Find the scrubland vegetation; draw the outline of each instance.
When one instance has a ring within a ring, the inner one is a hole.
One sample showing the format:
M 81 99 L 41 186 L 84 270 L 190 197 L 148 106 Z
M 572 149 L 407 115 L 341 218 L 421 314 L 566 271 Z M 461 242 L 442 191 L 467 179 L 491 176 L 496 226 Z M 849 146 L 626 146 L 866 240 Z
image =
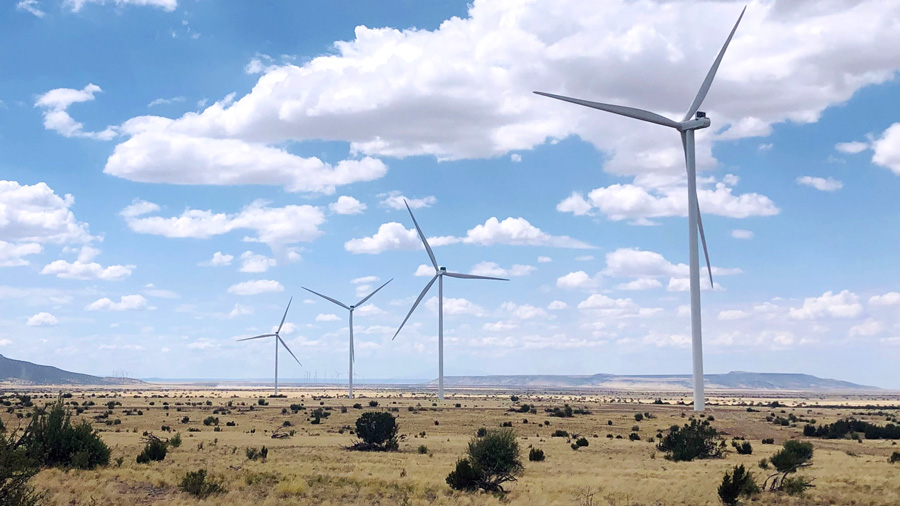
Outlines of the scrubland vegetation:
M 894 435 L 900 400 L 857 400 L 833 398 L 800 399 L 716 398 L 705 414 L 695 415 L 680 397 L 655 394 L 632 398 L 533 393 L 498 394 L 486 393 L 457 394 L 440 403 L 431 394 L 408 392 L 360 392 L 360 400 L 347 400 L 336 392 L 287 390 L 278 398 L 252 391 L 128 390 L 49 390 L 0 393 L 0 501 L 1 505 L 238 504 L 280 505 L 297 504 L 352 505 L 393 504 L 704 505 L 751 503 L 794 505 L 845 504 L 897 505 L 900 501 L 900 452 Z

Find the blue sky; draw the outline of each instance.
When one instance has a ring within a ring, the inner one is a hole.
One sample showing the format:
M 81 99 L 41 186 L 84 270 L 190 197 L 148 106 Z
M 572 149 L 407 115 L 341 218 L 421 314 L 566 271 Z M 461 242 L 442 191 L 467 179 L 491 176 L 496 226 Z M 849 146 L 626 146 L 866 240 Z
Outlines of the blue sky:
M 264 378 L 272 376 L 272 345 L 235 339 L 271 330 L 294 295 L 284 338 L 306 367 L 281 361 L 281 377 L 305 378 L 307 371 L 347 378 L 347 325 L 344 310 L 308 295 L 302 285 L 351 304 L 391 277 L 395 279 L 356 318 L 356 372 L 364 378 L 434 378 L 437 372 L 436 305 L 429 297 L 394 342 L 390 339 L 428 278 L 414 275 L 427 261 L 401 200 L 407 197 L 441 264 L 460 272 L 511 277 L 509 282 L 450 280 L 445 284 L 445 374 L 690 373 L 685 178 L 680 143 L 673 131 L 531 95 L 540 90 L 641 107 L 675 118 L 682 116 L 743 4 L 728 2 L 473 2 L 222 3 L 188 0 L 16 0 L 0 8 L 0 273 L 0 354 L 104 376 L 122 368 L 137 377 Z M 704 106 L 713 127 L 698 135 L 699 196 L 717 289 L 703 292 L 705 371 L 801 372 L 900 389 L 900 270 L 898 266 L 900 165 L 900 7 L 891 1 L 836 3 L 751 1 Z

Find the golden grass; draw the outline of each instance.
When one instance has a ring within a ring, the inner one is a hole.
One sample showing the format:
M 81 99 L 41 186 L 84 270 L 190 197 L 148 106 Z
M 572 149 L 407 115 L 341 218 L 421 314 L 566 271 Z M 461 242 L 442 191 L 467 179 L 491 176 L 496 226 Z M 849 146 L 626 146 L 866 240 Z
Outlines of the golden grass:
M 520 395 L 520 403 L 537 404 L 538 414 L 511 413 L 508 394 L 462 391 L 440 403 L 430 394 L 397 391 L 362 391 L 357 399 L 338 398 L 339 391 L 292 389 L 284 391 L 288 398 L 267 399 L 269 406 L 257 406 L 257 400 L 269 392 L 258 390 L 129 389 L 71 390 L 75 403 L 96 402 L 84 414 L 88 419 L 105 411 L 108 400 L 121 402 L 109 419 L 121 419 L 119 426 L 93 421 L 112 450 L 111 466 L 94 471 L 44 469 L 31 481 L 36 488 L 47 492 L 47 505 L 233 504 L 272 505 L 307 504 L 335 505 L 488 505 L 511 504 L 560 505 L 719 505 L 716 488 L 724 472 L 740 462 L 752 470 L 760 484 L 767 473 L 756 466 L 761 458 L 771 456 L 785 439 L 802 437 L 802 427 L 780 427 L 764 421 L 769 412 L 815 418 L 820 424 L 864 410 L 841 405 L 899 405 L 900 398 L 778 396 L 778 401 L 792 407 L 749 411 L 732 403 L 774 398 L 733 393 L 718 394 L 706 414 L 716 417 L 713 425 L 733 436 L 744 436 L 753 443 L 754 454 L 746 456 L 730 452 L 722 459 L 677 463 L 667 461 L 647 439 L 672 425 L 684 423 L 692 413 L 685 405 L 650 405 L 657 396 L 675 402 L 681 394 Z M 900 505 L 900 466 L 886 462 L 891 452 L 899 449 L 888 441 L 814 440 L 814 465 L 803 472 L 817 485 L 800 498 L 766 492 L 757 502 L 790 505 Z M 518 435 L 526 470 L 505 497 L 451 491 L 444 480 L 478 427 L 496 428 L 509 420 Z M 354 441 L 348 430 L 362 411 L 395 408 L 402 437 L 399 453 L 350 452 L 343 448 Z M 184 442 L 161 462 L 140 465 L 135 462 L 144 430 L 166 438 L 179 431 Z M 200 502 L 176 487 L 186 472 L 203 468 L 222 482 L 228 492 Z M 587 407 L 592 414 L 565 418 L 549 417 L 543 409 L 564 404 Z M 588 437 L 589 446 L 573 452 L 567 439 L 549 437 L 557 428 Z M 306 419 L 309 409 L 331 407 L 331 416 L 314 426 Z M 266 461 L 248 461 L 244 449 L 266 445 L 270 450 Z M 288 439 L 272 439 L 271 434 L 289 419 L 296 434 Z M 548 458 L 542 463 L 527 462 L 527 450 L 532 445 L 543 449 Z M 32 392 L 38 405 L 54 401 L 55 391 Z M 210 414 L 219 418 L 221 432 L 201 423 Z M 3 411 L 2 419 L 8 428 L 24 422 Z M 292 403 L 303 403 L 308 411 L 280 413 Z M 642 441 L 627 440 L 633 425 L 639 425 Z M 650 412 L 655 418 L 634 422 L 636 412 Z M 124 415 L 125 409 L 142 410 L 144 415 Z M 775 438 L 776 445 L 761 445 L 763 437 Z M 871 414 L 864 418 L 883 424 L 884 418 Z M 231 414 L 212 414 L 216 409 L 230 409 Z M 378 399 L 378 408 L 367 407 L 370 399 Z M 160 432 L 162 425 L 172 426 L 173 433 Z M 428 454 L 417 453 L 419 445 L 426 445 Z M 809 408 L 812 403 L 830 408 Z M 122 456 L 121 468 L 113 461 Z M 351 408 L 357 401 L 364 409 Z

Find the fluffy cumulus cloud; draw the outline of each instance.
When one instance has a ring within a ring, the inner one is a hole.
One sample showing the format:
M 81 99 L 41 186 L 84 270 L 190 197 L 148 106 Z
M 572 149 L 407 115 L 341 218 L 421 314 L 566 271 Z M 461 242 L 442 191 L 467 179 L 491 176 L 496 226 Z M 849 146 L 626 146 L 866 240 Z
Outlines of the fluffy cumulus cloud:
M 79 12 L 86 4 L 93 4 L 104 5 L 108 4 L 117 6 L 117 7 L 129 5 L 140 6 L 150 6 L 160 8 L 168 12 L 174 11 L 177 6 L 177 0 L 64 0 L 63 6 L 69 9 L 73 12 Z
M 133 265 L 115 265 L 104 267 L 95 262 L 84 262 L 78 259 L 74 262 L 70 262 L 63 260 L 56 260 L 43 267 L 40 274 L 47 274 L 54 275 L 60 278 L 68 279 L 91 280 L 120 280 L 130 276 L 135 266 Z
M 284 286 L 279 282 L 272 280 L 250 280 L 252 281 L 241 282 L 230 286 L 227 290 L 228 293 L 239 295 L 254 295 L 271 292 L 280 292 L 284 291 Z
M 32 185 L 22 185 L 15 181 L 0 180 L 0 237 L 7 241 L 18 243 L 54 243 L 58 244 L 77 243 L 87 243 L 94 239 L 89 233 L 88 224 L 77 221 L 71 209 L 75 202 L 73 195 L 58 196 L 47 184 L 42 182 Z
M 606 267 L 602 274 L 613 277 L 650 278 L 664 277 L 681 278 L 688 276 L 689 268 L 687 264 L 673 264 L 660 254 L 656 252 L 631 248 L 622 248 L 606 254 Z M 712 266 L 712 272 L 714 276 L 738 274 L 742 272 L 740 268 L 723 268 Z M 701 266 L 701 276 L 705 275 L 706 266 Z
M 512 302 L 506 302 L 501 305 L 502 310 L 507 311 L 512 318 L 520 320 L 528 320 L 538 318 L 555 318 L 555 316 L 549 315 L 544 309 L 527 304 L 519 304 Z
M 465 236 L 459 237 L 449 236 L 429 237 L 428 242 L 433 247 L 458 243 L 486 246 L 497 245 L 532 246 L 550 246 L 566 248 L 593 248 L 586 243 L 567 236 L 553 236 L 532 225 L 524 218 L 507 218 L 501 221 L 492 216 L 483 224 L 468 230 Z M 351 239 L 345 243 L 345 249 L 352 253 L 361 253 L 376 254 L 391 250 L 407 250 L 424 249 L 414 227 L 407 230 L 402 224 L 395 222 L 383 223 L 373 236 Z
M 93 101 L 96 93 L 102 92 L 100 87 L 94 84 L 88 84 L 82 89 L 59 88 L 51 90 L 38 97 L 34 106 L 43 109 L 44 127 L 49 130 L 53 130 L 66 137 L 77 137 L 101 140 L 112 140 L 117 134 L 116 127 L 108 127 L 102 131 L 85 131 L 83 124 L 74 120 L 68 112 L 68 108 L 73 104 Z
M 143 309 L 147 307 L 147 301 L 142 295 L 127 295 L 120 297 L 118 303 L 109 298 L 101 298 L 90 304 L 84 308 L 88 311 L 119 311 Z
M 322 139 L 349 142 L 354 153 L 397 157 L 429 154 L 440 159 L 490 157 L 533 148 L 549 139 L 576 135 L 613 154 L 608 169 L 618 173 L 684 170 L 677 133 L 611 116 L 598 121 L 598 112 L 532 95 L 534 89 L 641 107 L 674 117 L 683 115 L 742 6 L 739 2 L 702 2 L 661 9 L 657 3 L 614 0 L 598 5 L 572 0 L 544 2 L 474 1 L 465 17 L 448 19 L 434 30 L 357 27 L 351 40 L 335 42 L 335 51 L 297 65 L 259 65 L 260 80 L 246 96 L 173 119 L 143 119 L 144 127 L 130 132 L 134 140 L 148 132 L 164 145 L 181 135 L 196 140 L 232 140 L 262 146 L 293 140 Z M 881 0 L 830 3 L 824 8 L 817 2 L 753 3 L 735 37 L 705 104 L 721 139 L 766 135 L 774 122 L 814 122 L 826 107 L 846 101 L 860 87 L 889 80 L 900 65 L 900 36 L 890 23 L 871 23 L 872 19 L 890 19 L 900 6 Z M 711 132 L 697 140 L 701 168 L 711 166 Z M 152 144 L 139 140 L 129 157 L 152 159 Z M 705 30 L 684 30 L 701 22 Z M 189 149 L 205 149 L 202 142 Z
M 885 306 L 900 305 L 900 293 L 896 292 L 889 292 L 882 295 L 876 295 L 869 298 L 869 304 L 873 306 Z
M 802 306 L 797 308 L 791 308 L 789 312 L 790 318 L 800 320 L 813 320 L 825 318 L 854 318 L 860 316 L 863 312 L 863 306 L 859 302 L 859 297 L 848 289 L 838 293 L 828 291 L 819 297 L 806 298 Z
M 889 169 L 896 175 L 900 175 L 900 123 L 895 123 L 888 128 L 881 136 L 872 143 L 873 154 L 871 162 Z
M 344 215 L 361 214 L 367 207 L 366 205 L 355 198 L 350 196 L 339 196 L 336 202 L 329 204 L 329 208 L 333 213 Z
M 325 322 L 340 321 L 341 319 L 337 315 L 333 314 L 319 314 L 315 317 L 315 321 L 321 322 Z
M 256 201 L 245 207 L 238 214 L 216 213 L 210 210 L 186 210 L 179 216 L 172 217 L 150 216 L 146 215 L 158 210 L 160 206 L 139 200 L 124 209 L 119 213 L 124 217 L 130 229 L 136 232 L 174 238 L 196 238 L 203 239 L 239 230 L 249 230 L 255 232 L 255 236 L 244 237 L 244 241 L 265 243 L 272 246 L 312 241 L 322 234 L 318 227 L 325 222 L 324 214 L 320 208 L 307 205 L 290 205 L 282 207 L 268 207 L 266 201 Z
M 753 239 L 755 235 L 752 231 L 741 229 L 735 229 L 731 231 L 731 238 L 746 240 Z
M 246 251 L 241 256 L 241 263 L 240 272 L 251 273 L 259 273 L 266 272 L 270 267 L 274 267 L 276 263 L 275 259 L 267 257 L 264 255 L 254 253 L 250 251 Z
M 482 316 L 486 314 L 485 310 L 480 306 L 464 298 L 452 298 L 444 297 L 443 302 L 443 310 L 445 315 L 465 315 Z M 425 303 L 427 308 L 431 311 L 437 311 L 438 305 L 437 297 L 430 297 Z
M 621 290 L 630 291 L 647 290 L 660 287 L 663 285 L 659 280 L 654 278 L 644 277 L 645 278 L 640 278 L 624 283 L 619 284 L 615 286 L 616 289 Z
M 40 312 L 28 318 L 27 323 L 28 326 L 56 326 L 59 322 L 57 318 L 53 315 L 47 312 Z
M 575 271 L 559 277 L 556 282 L 556 286 L 560 288 L 571 289 L 588 289 L 597 287 L 599 284 L 599 277 L 592 277 L 584 271 Z
M 642 178 L 642 184 L 661 184 L 649 188 L 636 184 L 615 184 L 593 190 L 586 197 L 576 192 L 557 205 L 557 210 L 580 215 L 599 213 L 614 221 L 631 220 L 638 224 L 647 224 L 648 219 L 675 216 L 687 216 L 687 192 L 685 184 L 675 177 L 673 181 Z M 755 216 L 771 216 L 779 213 L 779 209 L 768 197 L 755 193 L 748 193 L 737 195 L 733 194 L 735 180 L 714 182 L 711 188 L 702 187 L 704 180 L 698 182 L 698 198 L 702 213 L 735 218 L 745 218 Z
M 46 14 L 42 9 L 41 11 L 40 5 L 37 0 L 19 0 L 15 7 L 19 10 L 22 10 L 30 13 L 39 18 L 43 18 Z
M 552 310 L 562 310 L 568 308 L 568 304 L 562 301 L 556 300 L 555 300 L 548 304 L 547 309 Z
M 234 259 L 234 256 L 217 251 L 215 252 L 210 260 L 202 262 L 198 265 L 205 266 L 216 267 L 232 265 L 231 264 Z
M 428 196 L 420 198 L 411 198 L 407 197 L 398 191 L 393 191 L 388 193 L 379 195 L 379 198 L 384 199 L 380 202 L 385 206 L 397 210 L 405 210 L 407 205 L 412 209 L 417 209 L 426 207 L 430 207 L 437 202 L 436 196 Z
M 825 178 L 810 176 L 801 176 L 796 179 L 796 182 L 801 185 L 808 186 L 820 191 L 831 192 L 835 192 L 843 187 L 843 183 L 831 177 Z
M 536 267 L 527 265 L 515 264 L 508 268 L 504 268 L 494 262 L 483 261 L 477 264 L 472 267 L 469 273 L 475 275 L 495 277 L 513 277 L 524 276 L 529 274 L 536 270 Z
M 41 253 L 43 249 L 41 245 L 36 243 L 29 243 L 15 244 L 0 240 L 0 267 L 24 266 L 30 263 L 25 257 Z

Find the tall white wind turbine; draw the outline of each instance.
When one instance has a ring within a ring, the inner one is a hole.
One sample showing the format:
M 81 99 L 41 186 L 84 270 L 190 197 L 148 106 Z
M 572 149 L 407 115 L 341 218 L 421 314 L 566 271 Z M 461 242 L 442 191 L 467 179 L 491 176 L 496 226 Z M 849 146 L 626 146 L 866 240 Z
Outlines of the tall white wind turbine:
M 351 400 L 353 397 L 353 365 L 355 361 L 353 329 L 353 312 L 368 300 L 376 293 L 393 280 L 392 278 L 357 303 L 357 304 L 348 306 L 332 298 L 309 289 L 305 287 L 301 287 L 305 290 L 346 309 L 349 311 L 349 374 L 349 388 L 348 395 Z
M 266 334 L 240 339 L 237 341 L 244 341 L 271 337 L 275 338 L 275 388 L 274 393 L 278 396 L 278 353 L 279 343 L 285 347 L 285 348 L 302 368 L 302 365 L 287 345 L 280 336 L 280 332 L 285 322 L 286 316 L 290 307 L 293 298 L 291 298 L 278 328 L 274 333 Z
M 702 243 L 711 285 L 713 281 L 697 195 L 695 157 L 695 143 L 694 130 L 710 127 L 710 122 L 705 113 L 698 110 L 706 96 L 727 48 L 745 12 L 745 7 L 721 49 L 684 118 L 678 122 L 649 111 L 623 106 L 600 103 L 541 92 L 534 92 L 537 94 L 676 129 L 680 132 L 686 159 L 688 190 L 689 243 L 693 374 L 693 403 L 695 411 L 703 411 L 705 401 L 704 392 L 699 273 L 698 231 Z
M 436 273 L 433 278 L 429 281 L 412 306 L 408 314 L 399 327 L 392 340 L 396 338 L 400 331 L 436 280 L 437 280 L 439 285 L 438 302 L 439 312 L 438 310 L 439 333 L 438 337 L 439 359 L 439 399 L 444 400 L 443 347 L 443 280 L 444 276 L 466 279 L 476 279 L 499 280 L 508 281 L 508 279 L 492 277 L 472 275 L 452 272 L 448 272 L 445 267 L 439 267 L 432 250 L 414 217 L 408 203 L 404 200 L 407 208 L 414 223 L 419 236 L 428 254 Z

